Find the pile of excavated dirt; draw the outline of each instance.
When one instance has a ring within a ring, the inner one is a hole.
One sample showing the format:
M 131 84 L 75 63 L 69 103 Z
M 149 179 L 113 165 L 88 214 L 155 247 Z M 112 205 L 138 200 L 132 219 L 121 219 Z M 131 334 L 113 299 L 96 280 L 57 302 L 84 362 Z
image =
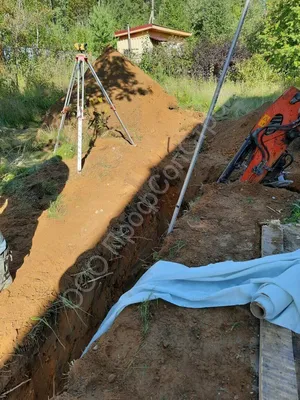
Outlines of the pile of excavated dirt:
M 85 126 L 92 135 L 112 131 L 115 135 L 104 135 L 90 144 L 81 175 L 76 174 L 76 160 L 52 164 L 24 180 L 20 196 L 15 192 L 1 198 L 1 228 L 16 256 L 14 268 L 17 272 L 12 286 L 0 295 L 1 322 L 0 327 L 0 359 L 3 373 L 0 380 L 1 394 L 17 387 L 9 396 L 13 399 L 45 398 L 60 390 L 70 361 L 78 358 L 108 310 L 149 261 L 149 256 L 156 250 L 165 231 L 194 148 L 201 115 L 177 109 L 174 99 L 165 93 L 161 87 L 137 67 L 111 48 L 95 64 L 95 68 L 138 146 L 130 146 L 121 136 L 118 121 L 108 108 L 90 73 L 86 73 L 87 116 Z M 160 302 L 151 306 L 150 331 L 143 337 L 139 306 L 129 308 L 120 315 L 113 327 L 83 359 L 75 362 L 64 398 L 108 399 L 149 398 L 170 399 L 249 399 L 255 391 L 255 377 L 251 355 L 256 349 L 257 325 L 245 308 L 209 310 L 184 310 Z M 229 258 L 245 259 L 259 256 L 259 230 L 257 222 L 269 218 L 283 218 L 298 195 L 291 192 L 237 184 L 222 187 L 214 183 L 262 113 L 262 108 L 239 120 L 218 123 L 214 133 L 210 133 L 197 163 L 186 198 L 193 198 L 196 192 L 203 193 L 199 206 L 183 205 L 187 213 L 178 223 L 175 233 L 167 238 L 160 257 L 194 266 Z M 133 243 L 127 242 L 116 257 L 102 244 L 109 234 L 121 231 L 119 225 L 128 222 L 128 214 L 136 208 L 137 198 L 146 191 L 152 191 L 157 186 L 160 192 L 158 208 L 145 217 L 142 225 L 136 230 Z M 107 257 L 111 274 L 96 282 L 94 291 L 85 294 L 82 309 L 67 308 L 58 295 L 74 284 L 77 275 L 94 254 Z M 180 164 L 181 176 L 170 180 L 170 188 L 165 193 L 166 181 L 164 166 Z M 63 99 L 49 111 L 45 124 L 58 126 Z M 68 117 L 69 128 L 75 127 L 72 109 Z M 59 310 L 53 308 L 53 303 L 59 301 Z M 30 382 L 18 387 L 30 377 Z M 76 137 L 76 128 L 70 132 Z M 189 150 L 189 157 L 182 149 Z
M 262 116 L 270 104 L 266 103 L 261 107 L 237 120 L 231 120 L 221 121 L 211 127 L 208 134 L 201 153 L 198 159 L 195 172 L 198 176 L 198 180 L 204 183 L 216 182 L 226 166 L 239 149 L 246 138 Z M 300 191 L 300 139 L 297 139 L 290 145 L 289 150 L 294 155 L 294 162 L 287 170 L 289 174 L 288 178 L 295 182 L 288 188 L 297 192 Z M 197 134 L 195 133 L 191 137 L 197 138 Z M 195 148 L 193 143 L 192 148 Z
M 126 308 L 115 321 L 111 329 L 99 339 L 82 359 L 75 361 L 70 371 L 66 391 L 56 399 L 62 400 L 81 399 L 143 399 L 147 398 L 180 400 L 187 399 L 206 399 L 243 400 L 256 399 L 258 391 L 257 369 L 258 353 L 258 322 L 251 314 L 248 307 L 238 307 L 195 310 L 180 308 L 162 301 L 150 302 L 145 322 L 145 306 L 136 305 Z M 247 260 L 260 257 L 260 223 L 274 218 L 283 220 L 289 215 L 292 205 L 300 196 L 296 193 L 288 190 L 267 188 L 259 184 L 241 184 L 237 182 L 226 185 L 214 183 L 267 107 L 263 107 L 236 121 L 219 122 L 214 133 L 210 133 L 195 168 L 190 187 L 199 186 L 199 198 L 193 203 L 185 204 L 185 213 L 178 221 L 174 232 L 166 238 L 159 254 L 160 259 L 182 263 L 191 267 L 228 260 Z M 197 135 L 194 131 L 184 143 L 184 148 L 192 150 Z M 177 154 L 177 162 L 184 161 L 185 155 L 180 150 Z M 296 164 L 296 171 L 300 153 L 294 145 Z M 150 325 L 145 335 L 145 326 Z
M 172 110 L 177 109 L 177 103 L 175 98 L 167 94 L 158 83 L 153 80 L 139 68 L 112 48 L 108 47 L 102 56 L 97 59 L 93 65 L 96 72 L 108 94 L 116 107 L 119 114 L 135 140 L 139 140 L 140 135 L 144 133 L 152 134 L 154 130 L 160 129 L 157 127 L 162 123 L 168 124 L 172 114 Z M 104 123 L 104 129 L 122 131 L 118 121 L 104 98 L 100 89 L 90 71 L 88 69 L 85 75 L 85 88 L 86 110 L 87 125 L 92 129 Z M 63 107 L 64 97 L 50 109 L 44 121 L 45 125 L 57 127 L 60 119 L 60 113 Z M 72 94 L 70 111 L 68 115 L 69 119 L 75 121 L 75 115 L 74 111 L 76 108 L 76 86 Z
M 248 400 L 257 398 L 257 376 L 256 361 L 258 346 L 258 322 L 251 314 L 248 307 L 241 307 L 195 310 L 180 308 L 161 301 L 150 303 L 149 314 L 145 317 L 145 312 L 140 305 L 130 306 L 121 313 L 110 330 L 94 343 L 90 351 L 81 359 L 76 361 L 70 371 L 67 392 L 58 399 L 141 399 L 201 399 Z M 179 221 L 173 234 L 168 236 L 159 255 L 161 259 L 182 263 L 189 266 L 196 266 L 230 259 L 237 260 L 245 260 L 260 257 L 260 222 L 269 219 L 286 217 L 289 213 L 289 206 L 299 197 L 291 191 L 272 189 L 259 185 L 233 183 L 229 185 L 220 185 L 214 184 L 204 185 L 201 197 Z M 149 324 L 149 331 L 144 335 L 145 324 Z
M 96 69 L 117 106 L 120 114 L 138 144 L 134 148 L 119 135 L 98 137 L 84 156 L 84 167 L 80 175 L 76 171 L 76 159 L 65 161 L 57 158 L 45 164 L 33 174 L 12 180 L 8 189 L 0 199 L 0 228 L 7 240 L 14 257 L 13 265 L 14 283 L 0 294 L 0 362 L 1 368 L 0 395 L 17 386 L 9 398 L 45 398 L 52 395 L 53 385 L 60 391 L 70 360 L 79 357 L 99 322 L 133 278 L 132 266 L 149 256 L 167 228 L 167 220 L 173 208 L 172 194 L 176 199 L 180 182 L 174 183 L 166 195 L 159 196 L 159 209 L 153 214 L 146 215 L 143 225 L 137 229 L 134 244 L 127 242 L 117 258 L 103 244 L 108 235 L 112 239 L 113 228 L 118 231 L 128 212 L 137 203 L 138 195 L 144 194 L 144 185 L 150 191 L 148 180 L 153 174 L 152 187 L 155 183 L 157 170 L 162 174 L 162 165 L 173 156 L 172 152 L 178 147 L 201 121 L 199 113 L 177 109 L 171 96 L 167 95 L 159 85 L 118 53 L 110 50 L 96 62 Z M 112 274 L 96 282 L 94 291 L 84 294 L 84 304 L 78 311 L 62 301 L 60 295 L 67 287 L 75 288 L 76 273 L 86 267 L 88 261 L 93 254 L 103 255 L 107 258 Z M 107 106 L 99 100 L 96 85 L 87 72 L 86 95 L 97 104 L 88 106 L 91 113 Z M 48 114 L 54 126 L 58 120 L 61 104 L 57 104 Z M 107 123 L 119 130 L 119 126 L 112 115 Z M 29 377 L 31 381 L 20 387 L 18 385 Z M 76 136 L 76 128 L 71 132 Z M 70 128 L 75 120 L 71 119 Z M 88 133 L 84 130 L 85 139 Z

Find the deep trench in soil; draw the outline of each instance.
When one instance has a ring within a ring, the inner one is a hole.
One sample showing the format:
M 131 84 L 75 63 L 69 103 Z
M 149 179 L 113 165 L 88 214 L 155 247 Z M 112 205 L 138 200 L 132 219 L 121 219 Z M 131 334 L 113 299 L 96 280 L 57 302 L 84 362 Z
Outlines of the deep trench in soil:
M 150 265 L 155 261 L 154 254 L 159 251 L 180 191 L 188 164 L 186 164 L 178 178 L 170 181 L 170 187 L 166 192 L 158 197 L 158 203 L 154 205 L 153 212 L 146 214 L 142 225 L 134 229 L 134 241 L 127 241 L 116 256 L 109 253 L 102 254 L 109 262 L 109 275 L 100 281 L 94 282 L 93 287 L 88 286 L 83 294 L 83 302 L 79 310 L 71 306 L 77 300 L 71 296 L 71 303 L 62 302 L 60 298 L 49 306 L 48 310 L 39 322 L 24 339 L 23 344 L 15 353 L 7 363 L 3 371 L 10 371 L 9 375 L 2 377 L 2 383 L 6 389 L 17 386 L 21 382 L 31 379 L 28 383 L 9 394 L 9 399 L 42 399 L 49 398 L 63 390 L 66 383 L 66 377 L 73 360 L 78 359 L 109 310 L 122 294 L 131 287 Z M 197 182 L 197 174 L 195 174 L 193 181 L 187 193 L 182 212 L 188 207 L 188 203 L 198 195 L 201 183 Z M 126 213 L 136 210 L 135 198 L 132 203 L 126 207 L 125 211 L 115 223 L 109 227 L 108 232 L 117 232 L 120 225 L 125 222 Z M 75 274 L 89 257 L 93 256 L 93 250 L 89 250 L 80 257 L 74 269 Z M 156 183 L 163 193 L 165 186 L 165 179 L 161 174 L 161 178 Z M 61 278 L 67 281 L 70 276 Z
M 79 310 L 63 302 L 59 299 L 50 305 L 47 312 L 43 317 L 47 323 L 40 322 L 29 332 L 20 348 L 12 355 L 3 371 L 2 382 L 3 392 L 12 388 L 29 379 L 29 382 L 9 394 L 9 399 L 45 399 L 61 392 L 67 381 L 67 374 L 74 359 L 78 359 L 109 310 L 119 298 L 155 260 L 155 253 L 159 252 L 183 182 L 189 163 L 188 159 L 181 160 L 182 169 L 178 178 L 170 180 L 170 188 L 165 192 L 165 178 L 162 173 L 164 166 L 174 156 L 174 152 L 156 169 L 155 174 L 160 177 L 155 182 L 162 194 L 158 198 L 158 203 L 154 205 L 153 211 L 144 215 L 143 223 L 134 229 L 134 240 L 120 246 L 116 255 L 104 250 L 99 241 L 93 249 L 85 251 L 79 258 L 74 266 L 61 280 L 69 287 L 70 276 L 77 274 L 91 257 L 99 254 L 109 261 L 109 275 L 99 281 L 83 293 L 83 302 Z M 198 197 L 203 183 L 208 184 L 215 182 L 230 158 L 239 147 L 244 133 L 248 132 L 252 125 L 252 120 L 256 120 L 263 110 L 257 111 L 237 122 L 234 131 L 232 123 L 222 124 L 218 135 L 210 140 L 203 154 L 199 159 L 187 192 L 182 212 L 189 208 L 189 202 Z M 108 229 L 108 232 L 120 232 L 120 227 L 128 222 L 126 218 L 132 212 L 136 212 L 138 194 Z M 217 261 L 218 255 L 223 250 L 216 247 L 212 251 L 205 249 L 213 259 L 208 261 Z M 209 207 L 214 206 L 214 191 L 217 186 L 212 185 Z M 192 150 L 194 146 L 193 134 L 185 142 Z M 150 188 L 142 188 L 139 194 L 143 195 Z M 296 184 L 290 189 L 296 192 L 300 186 Z M 189 265 L 189 261 L 183 259 L 178 261 Z M 214 212 L 222 214 L 222 206 Z M 250 199 L 248 195 L 246 204 L 250 207 Z M 209 149 L 219 150 L 214 152 Z M 254 192 L 258 189 L 254 187 Z

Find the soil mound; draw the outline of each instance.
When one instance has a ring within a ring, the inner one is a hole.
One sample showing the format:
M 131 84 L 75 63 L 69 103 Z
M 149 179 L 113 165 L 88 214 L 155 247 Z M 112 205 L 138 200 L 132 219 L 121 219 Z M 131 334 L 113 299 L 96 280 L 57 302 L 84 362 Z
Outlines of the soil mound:
M 161 86 L 147 75 L 138 67 L 111 47 L 109 47 L 102 56 L 97 59 L 93 66 L 106 91 L 115 105 L 124 123 L 132 130 L 137 131 L 145 129 L 151 130 L 156 125 L 158 121 L 166 117 L 165 113 L 170 109 L 178 108 L 175 98 L 169 95 L 163 90 Z M 105 119 L 104 124 L 108 124 L 108 128 L 115 128 L 120 129 L 118 122 L 110 108 L 103 97 L 102 93 L 94 78 L 88 69 L 85 75 L 85 98 L 86 102 L 88 119 L 90 124 L 97 123 L 99 119 Z M 63 98 L 49 110 L 44 122 L 46 125 L 56 127 L 58 126 L 60 115 L 65 99 Z M 71 97 L 71 110 L 68 116 L 70 118 L 75 116 L 76 107 L 76 86 Z

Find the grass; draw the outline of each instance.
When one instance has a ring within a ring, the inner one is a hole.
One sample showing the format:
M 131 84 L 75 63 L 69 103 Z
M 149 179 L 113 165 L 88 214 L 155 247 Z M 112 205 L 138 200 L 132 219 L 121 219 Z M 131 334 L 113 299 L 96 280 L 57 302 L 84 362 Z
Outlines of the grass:
M 282 84 L 276 83 L 260 82 L 255 86 L 244 83 L 237 83 L 226 81 L 222 89 L 216 109 L 215 115 L 217 119 L 236 119 L 259 107 L 266 102 L 274 101 L 282 93 L 284 89 Z M 177 98 L 179 105 L 184 108 L 193 109 L 202 112 L 207 112 L 217 83 L 213 80 L 209 81 L 205 81 L 188 78 L 177 79 L 179 78 L 166 77 L 162 83 L 166 91 Z
M 150 311 L 150 302 L 151 301 L 147 300 L 140 304 L 139 309 L 140 314 L 142 322 L 142 330 L 143 336 L 146 336 L 147 332 L 148 333 L 150 326 L 150 316 L 151 318 Z
M 297 202 L 293 204 L 290 217 L 286 218 L 285 223 L 294 223 L 292 224 L 300 223 L 300 201 Z
M 159 252 L 155 251 L 154 251 L 152 255 L 153 261 L 157 262 L 161 260 L 161 257 Z
M 71 143 L 65 142 L 60 145 L 55 154 L 62 157 L 62 159 L 71 159 L 75 156 L 76 152 L 76 147 L 75 143 Z
M 38 324 L 43 324 L 47 326 L 54 334 L 56 337 L 58 341 L 65 350 L 66 348 L 59 338 L 58 336 L 47 320 L 46 318 L 34 317 L 30 318 L 34 321 L 38 321 Z
M 182 249 L 186 246 L 186 242 L 183 240 L 177 240 L 174 244 L 174 245 L 170 247 L 168 255 L 168 258 L 172 259 L 178 255 L 181 249 Z
M 59 195 L 55 200 L 51 202 L 48 211 L 48 217 L 52 219 L 58 219 L 65 215 L 65 211 L 66 211 L 62 195 Z
M 0 80 L 0 126 L 23 128 L 39 124 L 49 107 L 55 103 L 58 99 L 64 95 L 67 89 L 73 62 L 70 56 L 70 60 L 48 55 L 47 56 L 29 60 L 23 67 L 18 74 L 18 84 L 16 84 L 15 73 L 12 72 L 9 67 L 4 66 L 1 71 Z

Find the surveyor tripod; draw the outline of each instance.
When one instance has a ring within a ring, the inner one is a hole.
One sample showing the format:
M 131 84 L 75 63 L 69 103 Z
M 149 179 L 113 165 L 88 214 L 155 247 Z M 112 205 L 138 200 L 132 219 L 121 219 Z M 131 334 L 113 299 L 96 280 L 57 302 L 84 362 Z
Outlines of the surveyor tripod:
M 85 103 L 84 98 L 85 93 L 84 92 L 85 87 L 84 83 L 85 67 L 86 63 L 100 88 L 102 93 L 110 107 L 115 114 L 128 138 L 129 142 L 135 147 L 135 144 L 122 120 L 119 115 L 113 103 L 96 73 L 93 67 L 89 61 L 88 56 L 82 52 L 77 54 L 65 100 L 60 124 L 58 131 L 54 149 L 54 153 L 58 150 L 60 135 L 64 125 L 67 113 L 68 113 L 73 89 L 76 79 L 77 81 L 77 119 L 78 123 L 77 156 L 77 170 L 79 173 L 82 169 L 82 140 L 83 130 L 84 108 Z M 86 49 L 86 46 L 82 47 L 77 48 L 82 51 Z

